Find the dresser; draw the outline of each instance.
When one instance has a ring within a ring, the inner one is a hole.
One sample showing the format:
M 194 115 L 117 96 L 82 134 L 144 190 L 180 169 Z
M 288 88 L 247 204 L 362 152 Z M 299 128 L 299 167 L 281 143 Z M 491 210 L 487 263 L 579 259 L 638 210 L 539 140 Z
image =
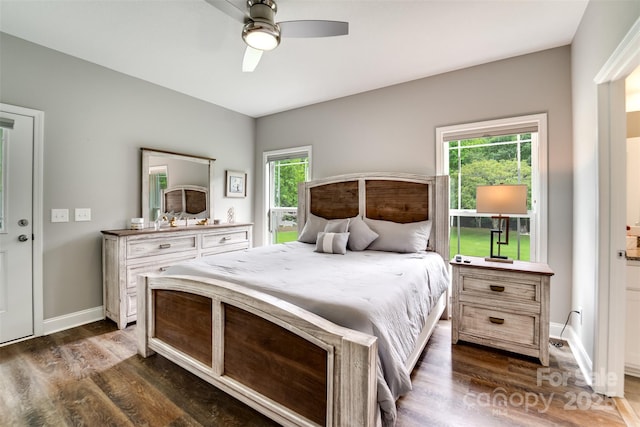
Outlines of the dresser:
M 462 341 L 471 342 L 538 358 L 544 367 L 549 365 L 549 311 L 550 277 L 554 274 L 547 264 L 516 261 L 512 263 L 490 262 L 478 257 L 463 256 L 461 261 L 451 260 L 453 297 L 452 306 L 452 344 Z
M 628 250 L 626 272 L 626 305 L 625 344 L 625 374 L 640 377 L 640 340 L 637 339 L 640 334 L 640 250 L 634 250 L 634 252 Z
M 103 265 L 103 300 L 105 316 L 115 321 L 120 329 L 126 328 L 127 324 L 136 320 L 137 303 L 136 298 L 137 276 L 146 273 L 160 273 L 176 263 L 208 255 L 246 249 L 252 246 L 252 224 L 235 223 L 228 224 L 200 226 L 196 225 L 163 228 L 159 230 L 131 230 L 127 229 L 102 231 L 103 239 L 102 249 Z

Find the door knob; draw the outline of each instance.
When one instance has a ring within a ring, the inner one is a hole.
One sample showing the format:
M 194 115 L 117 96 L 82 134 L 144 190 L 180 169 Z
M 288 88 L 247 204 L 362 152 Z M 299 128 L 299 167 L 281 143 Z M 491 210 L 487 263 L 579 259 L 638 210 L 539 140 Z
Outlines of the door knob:
M 29 240 L 28 236 L 24 234 L 23 234 L 19 236 L 18 239 L 21 242 L 25 242 Z

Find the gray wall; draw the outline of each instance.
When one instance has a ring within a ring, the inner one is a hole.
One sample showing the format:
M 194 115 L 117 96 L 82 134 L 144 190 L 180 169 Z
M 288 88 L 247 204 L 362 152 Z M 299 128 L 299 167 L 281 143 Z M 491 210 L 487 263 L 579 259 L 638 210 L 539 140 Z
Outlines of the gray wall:
M 252 178 L 253 170 L 255 127 L 254 119 L 16 38 L 0 32 L 0 102 L 45 111 L 44 160 L 44 319 L 102 306 L 101 261 L 101 230 L 126 227 L 130 218 L 141 215 L 140 198 L 140 146 L 216 158 L 214 194 L 212 199 L 214 216 L 226 219 L 226 209 L 235 206 L 237 221 L 251 221 L 253 214 L 253 201 L 250 193 L 246 199 L 224 199 L 224 169 L 247 171 Z M 92 209 L 92 222 L 50 223 L 51 208 L 69 208 L 71 218 L 75 207 L 88 207 Z
M 435 144 L 435 128 L 440 126 L 542 112 L 548 113 L 549 155 L 549 264 L 555 272 L 551 293 L 551 321 L 563 323 L 570 309 L 572 277 L 572 159 L 571 66 L 570 47 L 566 46 L 406 83 L 257 119 L 256 168 L 256 188 L 262 188 L 262 151 L 305 145 L 313 146 L 313 176 L 319 178 L 344 173 L 366 171 L 400 171 L 430 174 L 436 173 Z M 258 243 L 262 239 L 264 216 L 261 210 L 263 193 L 256 191 L 255 236 Z
M 597 127 L 597 87 L 593 80 L 640 15 L 640 1 L 605 1 L 591 0 L 586 10 L 572 45 L 572 60 L 574 156 L 574 209 L 573 300 L 574 307 L 583 306 L 583 323 L 574 322 L 573 326 L 592 361 L 594 356 L 595 313 L 596 307 L 598 250 L 597 246 L 598 198 Z

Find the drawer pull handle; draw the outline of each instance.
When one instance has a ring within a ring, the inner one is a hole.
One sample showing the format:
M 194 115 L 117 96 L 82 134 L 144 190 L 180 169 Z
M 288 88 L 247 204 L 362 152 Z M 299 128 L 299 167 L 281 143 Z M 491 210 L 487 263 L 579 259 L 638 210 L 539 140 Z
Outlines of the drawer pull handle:
M 498 324 L 502 324 L 504 323 L 504 319 L 500 318 L 492 317 L 490 315 L 489 319 L 491 323 Z
M 228 241 L 231 240 L 231 237 L 229 236 L 225 236 L 220 240 L 224 241 Z
M 160 244 L 159 247 L 161 249 L 167 249 L 171 247 L 171 244 L 170 243 L 166 243 L 164 244 Z
M 167 271 L 169 267 L 161 267 L 160 266 L 159 271 L 163 272 Z
M 490 285 L 490 289 L 495 292 L 504 292 L 505 288 L 504 286 L 492 285 Z

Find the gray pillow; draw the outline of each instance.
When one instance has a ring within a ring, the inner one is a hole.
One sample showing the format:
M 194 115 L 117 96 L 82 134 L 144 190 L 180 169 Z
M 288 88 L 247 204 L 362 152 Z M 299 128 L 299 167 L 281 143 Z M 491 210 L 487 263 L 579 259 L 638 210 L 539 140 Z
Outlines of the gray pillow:
M 378 234 L 373 231 L 373 230 L 358 216 L 351 219 L 349 223 L 349 228 L 348 230 L 350 233 L 348 241 L 348 248 L 353 251 L 361 251 L 366 249 L 372 242 L 378 238 Z
M 325 232 L 336 233 L 343 233 L 348 231 L 350 219 L 346 218 L 347 219 L 338 219 L 328 220 L 326 225 L 324 229 Z
M 326 224 L 327 226 L 328 220 L 309 213 L 309 216 L 302 231 L 298 238 L 298 241 L 306 243 L 316 243 L 318 233 L 324 231 Z
M 430 220 L 403 224 L 389 221 L 375 220 L 364 218 L 364 222 L 375 232 L 380 236 L 367 248 L 373 250 L 394 252 L 409 253 L 426 250 L 430 234 L 432 224 Z
M 341 233 L 320 232 L 317 236 L 316 247 L 315 251 L 320 253 L 341 254 L 346 254 L 346 248 L 349 236 L 349 232 Z

